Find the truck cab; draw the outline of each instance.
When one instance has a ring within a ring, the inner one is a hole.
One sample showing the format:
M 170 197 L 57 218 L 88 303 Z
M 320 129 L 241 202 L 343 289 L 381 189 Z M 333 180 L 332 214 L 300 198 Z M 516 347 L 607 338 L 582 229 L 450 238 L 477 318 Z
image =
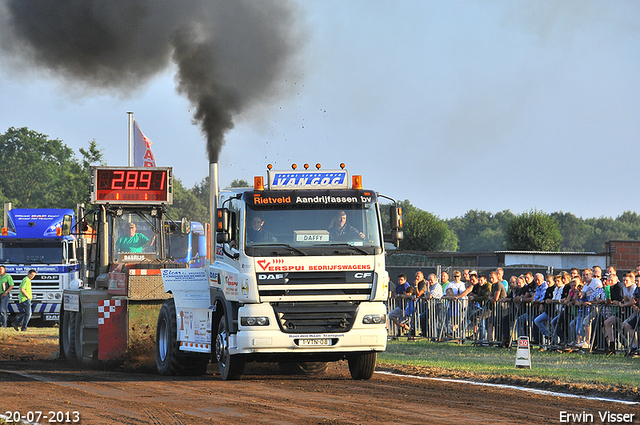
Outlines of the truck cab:
M 6 221 L 0 237 L 0 263 L 5 265 L 7 273 L 11 275 L 16 285 L 26 276 L 29 269 L 35 269 L 37 273 L 32 282 L 32 309 L 34 318 L 41 318 L 46 322 L 58 322 L 63 289 L 76 288 L 81 285 L 77 255 L 77 240 L 75 236 L 62 234 L 63 221 L 65 216 L 69 217 L 69 222 L 72 226 L 75 218 L 74 212 L 70 209 L 12 208 L 7 204 L 5 213 Z M 13 289 L 9 309 L 9 314 L 18 314 L 18 291 Z
M 294 171 L 269 171 L 266 186 L 261 177 L 256 178 L 254 188 L 224 190 L 211 196 L 218 202 L 213 222 L 216 230 L 214 259 L 206 274 L 186 274 L 181 272 L 163 271 L 164 289 L 174 294 L 167 311 L 175 310 L 172 317 L 160 315 L 157 340 L 166 342 L 165 348 L 173 347 L 173 341 L 161 330 L 177 327 L 175 337 L 178 351 L 161 350 L 156 354 L 160 373 L 177 373 L 181 368 L 176 360 L 190 352 L 211 353 L 223 379 L 237 379 L 243 375 L 245 361 L 265 361 L 316 368 L 329 362 L 347 359 L 353 379 L 368 379 L 372 376 L 378 352 L 384 351 L 386 346 L 386 305 L 389 278 L 384 265 L 383 232 L 377 193 L 362 187 L 360 175 L 351 180 L 346 169 L 321 171 L 319 167 L 315 170 Z

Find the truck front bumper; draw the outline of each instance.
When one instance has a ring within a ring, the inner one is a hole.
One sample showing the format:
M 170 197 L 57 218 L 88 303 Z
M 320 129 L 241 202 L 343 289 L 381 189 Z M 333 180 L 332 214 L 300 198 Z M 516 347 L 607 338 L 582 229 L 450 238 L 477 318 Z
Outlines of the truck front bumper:
M 378 324 L 366 324 L 362 322 L 365 315 L 375 315 L 386 317 L 386 309 L 383 303 L 361 303 L 353 325 L 350 330 L 338 333 L 293 333 L 283 332 L 278 325 L 272 309 L 268 304 L 244 305 L 239 312 L 239 318 L 246 316 L 260 316 L 269 318 L 269 326 L 240 326 L 237 334 L 232 336 L 230 343 L 231 354 L 258 354 L 281 353 L 300 354 L 343 353 L 371 351 L 385 351 L 387 340 L 386 319 Z

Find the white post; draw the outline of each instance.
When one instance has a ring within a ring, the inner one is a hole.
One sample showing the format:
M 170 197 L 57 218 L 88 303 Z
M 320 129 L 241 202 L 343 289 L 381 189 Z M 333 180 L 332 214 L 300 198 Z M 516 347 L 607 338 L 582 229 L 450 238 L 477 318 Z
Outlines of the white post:
M 128 164 L 129 167 L 133 167 L 134 162 L 133 159 L 133 112 L 127 112 L 128 116 L 128 143 L 129 147 Z

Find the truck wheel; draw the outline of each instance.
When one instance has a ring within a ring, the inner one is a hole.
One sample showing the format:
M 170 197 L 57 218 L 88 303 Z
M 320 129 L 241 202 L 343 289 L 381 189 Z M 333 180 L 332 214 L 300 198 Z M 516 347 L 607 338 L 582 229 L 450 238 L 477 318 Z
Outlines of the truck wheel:
M 81 306 L 80 309 L 75 315 L 75 350 L 76 356 L 74 359 L 80 360 L 78 361 L 83 362 L 83 333 L 84 329 L 83 325 L 82 308 Z
M 177 358 L 178 351 L 177 342 L 177 322 L 175 308 L 175 302 L 172 297 L 163 303 L 158 318 L 156 337 L 156 360 L 158 372 L 162 375 L 174 375 L 179 374 L 179 362 Z
M 63 350 L 65 358 L 72 361 L 77 359 L 76 355 L 75 338 L 76 312 L 66 311 L 64 313 L 62 333 L 62 342 Z
M 352 378 L 358 380 L 363 379 L 367 380 L 371 378 L 374 372 L 377 358 L 377 352 L 373 351 L 372 352 L 362 353 L 356 353 L 349 356 L 348 361 L 349 368 Z
M 239 355 L 232 356 L 229 352 L 229 336 L 227 330 L 226 316 L 222 314 L 217 330 L 215 344 L 215 354 L 220 374 L 223 380 L 234 380 L 239 379 L 242 377 L 246 360 L 243 356 Z
M 281 371 L 285 374 L 293 375 L 297 375 L 316 376 L 325 373 L 328 367 L 328 362 L 279 362 L 279 366 Z
M 193 376 L 204 375 L 209 361 L 209 356 L 203 355 L 190 355 L 180 352 L 177 341 L 177 320 L 175 306 L 175 300 L 172 298 L 164 302 L 159 314 L 158 319 L 156 335 L 156 360 L 158 372 L 163 375 L 186 375 Z

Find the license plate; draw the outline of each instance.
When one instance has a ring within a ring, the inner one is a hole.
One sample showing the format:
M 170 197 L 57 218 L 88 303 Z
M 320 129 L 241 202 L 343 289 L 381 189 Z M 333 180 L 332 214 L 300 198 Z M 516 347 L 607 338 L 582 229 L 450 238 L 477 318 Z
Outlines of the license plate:
M 45 321 L 58 321 L 59 319 L 59 314 L 44 314 Z
M 298 341 L 298 345 L 301 346 L 330 346 L 331 344 L 331 339 L 327 338 L 323 338 L 325 339 L 301 339 Z

